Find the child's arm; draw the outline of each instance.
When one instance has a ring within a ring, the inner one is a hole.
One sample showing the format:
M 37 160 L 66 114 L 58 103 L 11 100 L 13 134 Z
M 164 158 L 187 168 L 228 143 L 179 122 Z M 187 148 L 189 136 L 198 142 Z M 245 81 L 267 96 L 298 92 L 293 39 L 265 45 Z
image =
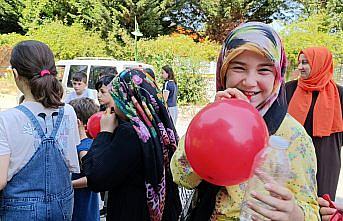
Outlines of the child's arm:
M 73 180 L 72 182 L 73 188 L 83 188 L 87 187 L 87 178 L 85 177 L 83 177 L 76 180 Z
M 163 90 L 162 91 L 163 98 L 166 104 L 168 102 L 168 98 L 170 93 L 170 89 L 168 87 L 168 81 L 167 81 L 164 86 Z
M 10 158 L 10 154 L 5 154 L 7 155 L 1 155 L 0 158 L 0 190 L 1 190 L 6 186 L 7 182 L 8 169 L 9 165 Z
M 87 179 L 86 177 L 82 177 L 78 179 L 72 181 L 73 188 L 83 188 L 87 187 Z M 79 156 L 80 162 L 82 158 L 86 155 L 88 151 L 85 151 L 83 150 L 79 152 Z
M 170 91 L 165 89 L 163 91 L 163 97 L 165 102 L 167 103 Z
M 8 132 L 5 128 L 4 123 L 2 118 L 0 118 L 0 190 L 4 189 L 7 183 L 8 173 L 9 168 L 11 151 L 9 145 L 9 143 L 7 137 L 7 132 Z
M 80 151 L 79 154 L 79 156 L 80 162 L 82 158 L 86 155 L 88 151 Z

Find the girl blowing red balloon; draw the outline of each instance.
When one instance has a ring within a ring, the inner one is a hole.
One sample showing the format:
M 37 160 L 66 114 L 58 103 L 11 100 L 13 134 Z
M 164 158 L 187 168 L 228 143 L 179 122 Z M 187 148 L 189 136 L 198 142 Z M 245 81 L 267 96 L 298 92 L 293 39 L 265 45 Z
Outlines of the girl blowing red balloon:
M 291 164 L 291 177 L 285 188 L 272 180 L 264 185 L 271 195 L 264 195 L 254 192 L 249 193 L 256 199 L 270 205 L 270 209 L 263 208 L 255 204 L 248 204 L 253 210 L 262 215 L 268 220 L 319 220 L 319 209 L 316 193 L 317 189 L 315 176 L 316 172 L 316 160 L 313 145 L 310 138 L 302 126 L 291 116 L 287 112 L 287 106 L 284 87 L 284 74 L 286 70 L 286 59 L 282 43 L 276 32 L 266 24 L 251 22 L 242 25 L 232 31 L 225 40 L 217 64 L 217 91 L 215 100 L 235 98 L 241 99 L 251 103 L 259 112 L 264 119 L 270 135 L 278 135 L 291 142 L 287 151 Z M 174 182 L 190 189 L 199 188 L 206 188 L 206 192 L 200 196 L 209 199 L 197 205 L 197 208 L 188 220 L 235 220 L 239 218 L 241 204 L 244 196 L 247 182 L 232 186 L 217 186 L 204 182 L 192 169 L 186 157 L 184 147 L 184 141 L 181 140 L 171 162 L 171 166 Z M 227 161 L 232 160 L 228 156 Z

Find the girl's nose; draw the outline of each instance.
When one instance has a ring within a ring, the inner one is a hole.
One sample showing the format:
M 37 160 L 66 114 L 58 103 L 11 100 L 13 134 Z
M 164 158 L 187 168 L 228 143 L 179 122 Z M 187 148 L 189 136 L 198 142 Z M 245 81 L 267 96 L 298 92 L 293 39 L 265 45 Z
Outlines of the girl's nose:
M 247 86 L 252 87 L 257 85 L 257 76 L 256 78 L 257 73 L 251 72 L 249 72 L 246 76 L 245 74 L 245 79 L 244 77 L 243 82 L 244 86 Z
M 301 70 L 303 69 L 303 67 L 301 63 L 298 64 L 298 69 Z

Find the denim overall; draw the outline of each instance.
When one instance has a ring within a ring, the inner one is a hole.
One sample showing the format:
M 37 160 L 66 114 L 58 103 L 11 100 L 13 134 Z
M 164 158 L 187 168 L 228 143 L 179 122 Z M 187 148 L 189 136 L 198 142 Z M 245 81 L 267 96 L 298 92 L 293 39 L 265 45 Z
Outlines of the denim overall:
M 27 164 L 7 183 L 0 198 L 0 221 L 68 221 L 72 219 L 73 203 L 73 189 L 71 183 L 71 179 L 69 171 L 56 142 L 55 137 L 62 120 L 64 112 L 64 107 L 59 108 L 58 118 L 49 137 L 43 131 L 38 121 L 30 110 L 24 106 L 21 105 L 16 107 L 28 117 L 38 133 L 42 141 L 34 154 Z

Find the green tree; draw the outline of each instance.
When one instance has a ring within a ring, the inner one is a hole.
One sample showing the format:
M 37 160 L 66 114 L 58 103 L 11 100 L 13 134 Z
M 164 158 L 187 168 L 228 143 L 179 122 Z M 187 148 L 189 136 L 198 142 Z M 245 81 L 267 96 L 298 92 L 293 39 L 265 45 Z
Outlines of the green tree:
M 0 0 L 0 33 L 9 33 L 14 32 L 23 33 L 23 29 L 22 28 L 18 22 L 21 15 L 21 11 L 23 6 L 21 1 L 19 0 Z
M 140 27 L 140 31 L 148 38 L 171 33 L 175 28 L 170 26 L 171 22 L 167 18 L 174 5 L 174 1 L 170 0 L 119 0 L 115 1 L 107 0 L 72 0 L 68 1 L 62 0 L 57 0 L 53 1 L 47 0 L 21 0 L 23 5 L 23 9 L 18 23 L 28 32 L 31 28 L 36 29 L 45 22 L 60 21 L 64 24 L 69 26 L 75 23 L 82 24 L 88 30 L 94 32 L 99 33 L 100 37 L 106 41 L 106 47 L 107 53 L 115 55 L 119 57 L 128 56 L 126 53 L 117 52 L 119 48 L 131 44 L 132 38 L 131 32 L 134 31 L 134 19 L 136 15 Z
M 67 25 L 71 25 L 76 22 L 84 25 L 87 30 L 96 29 L 96 27 L 101 27 L 101 24 L 105 23 L 106 19 L 106 15 L 107 9 L 102 5 L 100 1 L 96 0 L 71 0 L 67 1 L 63 0 L 57 0 L 53 1 L 47 0 L 22 0 L 24 7 L 22 11 L 22 18 L 20 19 L 20 23 L 24 29 L 28 30 L 33 27 L 34 28 L 42 24 L 47 21 L 58 20 L 62 22 Z
M 297 63 L 298 52 L 299 53 L 301 49 L 312 46 L 322 46 L 326 47 L 333 53 L 335 62 L 337 64 L 341 62 L 341 57 L 343 53 L 343 49 L 342 40 L 343 36 L 342 32 L 331 33 L 327 25 L 328 15 L 323 13 L 311 15 L 307 18 L 303 18 L 298 21 L 286 26 L 281 32 L 281 35 L 283 39 L 286 50 L 288 61 L 289 59 L 290 65 L 289 72 L 293 71 Z
M 133 37 L 131 33 L 134 31 L 134 21 L 136 15 L 140 30 L 143 34 L 145 38 L 157 37 L 157 36 L 171 33 L 174 28 L 170 26 L 170 21 L 164 19 L 171 9 L 173 1 L 169 0 L 119 0 L 117 1 L 103 0 L 102 4 L 108 9 L 111 22 L 105 27 L 106 31 L 103 35 L 105 37 L 107 44 L 107 49 L 109 53 L 115 55 L 116 58 L 125 58 L 130 57 L 132 60 L 132 54 L 126 49 L 130 48 L 133 42 L 132 39 Z M 119 51 L 119 49 L 123 47 L 125 51 Z
M 172 7 L 173 1 L 169 0 L 123 0 L 119 1 L 108 1 L 106 4 L 110 9 L 115 18 L 120 21 L 120 25 L 130 31 L 134 31 L 134 19 L 136 15 L 137 20 L 140 25 L 140 29 L 144 36 L 149 37 L 155 37 L 162 34 L 166 34 L 170 33 L 170 27 L 169 29 L 170 22 L 165 19 Z
M 8 34 L 0 35 L 0 46 L 5 45 L 13 46 L 19 42 L 25 40 L 33 39 L 41 41 L 47 44 L 52 50 L 57 60 L 60 59 L 71 59 L 78 56 L 106 56 L 105 43 L 97 34 L 89 31 L 85 30 L 81 24 L 75 23 L 70 26 L 63 25 L 61 22 L 46 22 L 35 29 L 31 29 L 25 36 L 14 33 Z
M 303 17 L 306 17 L 317 14 L 323 14 L 321 13 L 327 14 L 326 22 L 327 21 L 328 22 L 326 26 L 332 30 L 329 31 L 333 32 L 342 31 L 343 29 L 343 5 L 342 0 L 297 0 L 302 6 L 302 10 L 304 13 Z
M 276 19 L 284 21 L 291 22 L 303 17 L 307 17 L 314 14 L 323 13 L 328 15 L 326 27 L 330 28 L 331 32 L 342 30 L 343 22 L 343 7 L 342 0 L 328 0 L 324 1 L 320 0 L 178 0 L 171 17 L 175 23 L 184 27 L 199 31 L 204 31 L 206 36 L 208 36 L 212 39 L 221 42 L 226 36 L 228 32 L 242 22 L 253 21 L 259 21 L 269 23 Z
M 276 18 L 283 18 L 287 16 L 283 13 L 287 10 L 293 9 L 297 6 L 290 0 L 198 0 L 179 0 L 176 9 L 173 13 L 173 18 L 177 24 L 181 23 L 185 24 L 187 28 L 196 29 L 204 31 L 206 36 L 213 40 L 221 42 L 226 36 L 230 30 L 231 30 L 239 24 L 243 22 L 252 21 L 259 21 L 269 23 Z
M 107 0 L 72 0 L 68 1 L 62 0 L 57 0 L 53 1 L 47 0 L 22 0 L 24 7 L 20 21 L 21 25 L 27 30 L 33 26 L 42 24 L 45 20 L 60 20 L 65 24 L 70 25 L 76 22 L 83 24 L 87 30 L 94 30 L 99 31 L 104 39 L 109 35 L 109 32 L 116 31 L 116 24 L 130 32 L 134 30 L 134 18 L 136 16 L 140 24 L 141 30 L 146 37 L 155 37 L 159 35 L 168 33 L 172 30 L 169 26 L 170 22 L 165 19 L 174 4 L 172 0 L 119 0 L 115 1 Z M 111 24 L 116 22 L 118 21 L 114 26 Z

